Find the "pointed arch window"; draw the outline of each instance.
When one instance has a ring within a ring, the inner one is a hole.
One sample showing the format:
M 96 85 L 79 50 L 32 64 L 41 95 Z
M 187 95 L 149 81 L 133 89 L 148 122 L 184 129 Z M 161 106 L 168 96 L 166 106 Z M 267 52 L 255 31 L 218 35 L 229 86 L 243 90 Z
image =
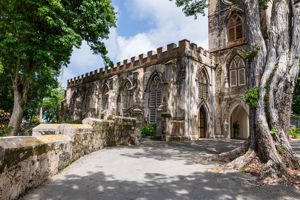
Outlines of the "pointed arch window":
M 105 85 L 102 92 L 102 109 L 104 110 L 108 109 L 108 105 L 109 93 L 108 94 L 109 90 L 109 89 L 107 85 Z
M 199 75 L 198 78 L 198 90 L 199 98 L 203 99 L 207 99 L 208 97 L 208 79 L 205 72 L 202 70 Z
M 149 93 L 149 122 L 152 123 L 156 123 L 157 121 L 157 110 L 161 104 L 162 98 L 162 85 L 161 80 L 159 76 L 155 76 L 150 80 Z
M 245 32 L 244 31 L 244 25 L 242 17 L 238 14 L 239 13 L 234 12 L 229 19 L 227 25 L 227 35 L 228 41 L 229 43 L 243 41 Z
M 229 67 L 229 71 L 230 87 L 233 87 L 246 85 L 246 67 L 245 62 L 241 56 L 237 55 L 231 60 Z
M 127 80 L 123 86 L 121 93 L 121 97 L 122 109 L 125 110 L 131 108 L 133 104 L 133 94 L 131 88 L 131 83 L 128 81 Z

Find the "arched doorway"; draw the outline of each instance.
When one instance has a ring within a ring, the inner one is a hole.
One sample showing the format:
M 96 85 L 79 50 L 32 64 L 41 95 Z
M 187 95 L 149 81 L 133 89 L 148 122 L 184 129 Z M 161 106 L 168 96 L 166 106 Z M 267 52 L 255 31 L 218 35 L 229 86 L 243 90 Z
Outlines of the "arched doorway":
M 233 110 L 230 117 L 230 138 L 235 139 L 247 139 L 249 136 L 249 118 L 247 113 L 245 109 L 240 105 L 237 105 Z
M 200 111 L 200 138 L 206 138 L 207 136 L 207 113 L 204 107 L 205 106 L 201 106 Z

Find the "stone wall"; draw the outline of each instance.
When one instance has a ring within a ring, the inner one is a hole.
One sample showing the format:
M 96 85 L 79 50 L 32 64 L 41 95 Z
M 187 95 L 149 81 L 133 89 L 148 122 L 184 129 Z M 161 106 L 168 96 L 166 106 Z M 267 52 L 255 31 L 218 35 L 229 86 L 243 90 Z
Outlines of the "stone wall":
M 33 136 L 27 137 L 6 137 L 0 138 L 0 199 L 5 200 L 16 199 L 26 191 L 39 185 L 45 181 L 49 177 L 57 173 L 68 165 L 82 156 L 101 149 L 106 146 L 137 144 L 139 140 L 139 129 L 137 121 L 133 118 L 116 117 L 109 120 L 101 120 L 89 118 L 83 120 L 83 124 L 42 124 L 33 129 Z
M 170 121 L 178 120 L 183 121 L 182 131 L 180 133 L 182 137 L 198 139 L 200 135 L 199 126 L 200 120 L 199 111 L 202 106 L 205 107 L 207 123 L 206 137 L 214 137 L 214 123 L 215 121 L 213 113 L 215 101 L 215 87 L 214 82 L 215 72 L 215 67 L 214 60 L 211 54 L 195 44 L 191 43 L 187 40 L 181 40 L 178 45 L 170 44 L 165 48 L 158 48 L 156 52 L 149 51 L 146 56 L 142 55 L 124 61 L 111 68 L 100 69 L 69 80 L 62 112 L 63 116 L 66 120 L 76 120 L 90 117 L 108 120 L 113 116 L 137 117 L 140 121 L 156 125 L 156 136 L 167 136 L 173 134 L 168 127 Z M 207 98 L 201 98 L 199 94 L 199 76 L 200 72 L 204 72 L 207 79 Z M 168 115 L 168 120 L 163 117 Z
M 15 199 L 27 190 L 36 187 L 49 177 L 57 173 L 61 169 L 68 165 L 72 156 L 72 148 L 71 139 L 69 136 L 61 135 L 51 135 L 49 136 L 23 137 L 8 137 L 0 139 L 0 194 L 1 200 Z

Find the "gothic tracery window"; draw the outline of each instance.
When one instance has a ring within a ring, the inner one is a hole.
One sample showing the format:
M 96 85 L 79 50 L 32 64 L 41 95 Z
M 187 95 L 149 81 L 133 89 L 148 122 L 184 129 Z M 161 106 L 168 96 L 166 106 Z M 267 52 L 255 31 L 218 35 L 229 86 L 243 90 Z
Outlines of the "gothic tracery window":
M 161 104 L 162 98 L 162 86 L 161 79 L 158 77 L 160 76 L 156 76 L 151 79 L 149 90 L 149 122 L 152 123 L 156 123 L 157 119 L 157 110 Z
M 208 97 L 208 80 L 206 75 L 204 71 L 202 70 L 199 75 L 198 80 L 198 90 L 199 98 L 203 99 L 207 99 Z
M 246 85 L 246 68 L 245 63 L 241 56 L 237 55 L 231 60 L 229 67 L 229 71 L 230 87 L 241 86 Z
M 130 108 L 131 106 L 132 108 L 133 102 L 133 94 L 131 90 L 130 91 L 131 87 L 131 83 L 128 81 L 126 81 L 126 82 L 123 86 L 121 93 L 121 97 L 122 109 L 124 109 L 125 110 Z
M 108 108 L 108 103 L 109 93 L 108 95 L 109 89 L 107 85 L 105 85 L 102 92 L 102 109 L 105 110 Z
M 228 42 L 232 43 L 233 41 L 234 43 L 237 42 L 242 41 L 244 38 L 244 26 L 242 17 L 237 13 L 236 12 L 232 14 L 228 21 L 227 26 L 227 32 Z

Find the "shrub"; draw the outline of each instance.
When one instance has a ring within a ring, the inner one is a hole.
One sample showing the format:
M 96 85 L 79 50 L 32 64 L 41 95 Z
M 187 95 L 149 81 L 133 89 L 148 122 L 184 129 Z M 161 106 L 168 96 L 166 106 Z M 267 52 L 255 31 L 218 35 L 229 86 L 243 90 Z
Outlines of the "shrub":
M 156 129 L 156 125 L 154 124 L 144 124 L 142 128 L 141 127 L 141 132 L 142 136 L 154 136 L 155 134 Z
M 0 137 L 7 135 L 11 128 L 8 126 L 10 118 L 10 113 L 5 112 L 5 111 L 0 109 Z
M 291 128 L 289 131 L 289 135 L 293 138 L 295 139 L 300 138 L 300 130 L 299 129 L 294 127 L 295 128 Z
M 244 98 L 244 101 L 252 108 L 256 108 L 258 103 L 259 97 L 259 88 L 257 87 L 253 87 L 255 88 L 250 88 L 246 90 Z
M 274 128 L 270 131 L 270 134 L 274 137 L 278 135 L 278 130 Z
M 5 112 L 5 111 L 0 109 L 0 124 L 8 124 L 10 119 L 10 113 Z
M 11 128 L 9 125 L 0 125 L 0 137 L 1 137 L 5 136 L 10 132 Z

